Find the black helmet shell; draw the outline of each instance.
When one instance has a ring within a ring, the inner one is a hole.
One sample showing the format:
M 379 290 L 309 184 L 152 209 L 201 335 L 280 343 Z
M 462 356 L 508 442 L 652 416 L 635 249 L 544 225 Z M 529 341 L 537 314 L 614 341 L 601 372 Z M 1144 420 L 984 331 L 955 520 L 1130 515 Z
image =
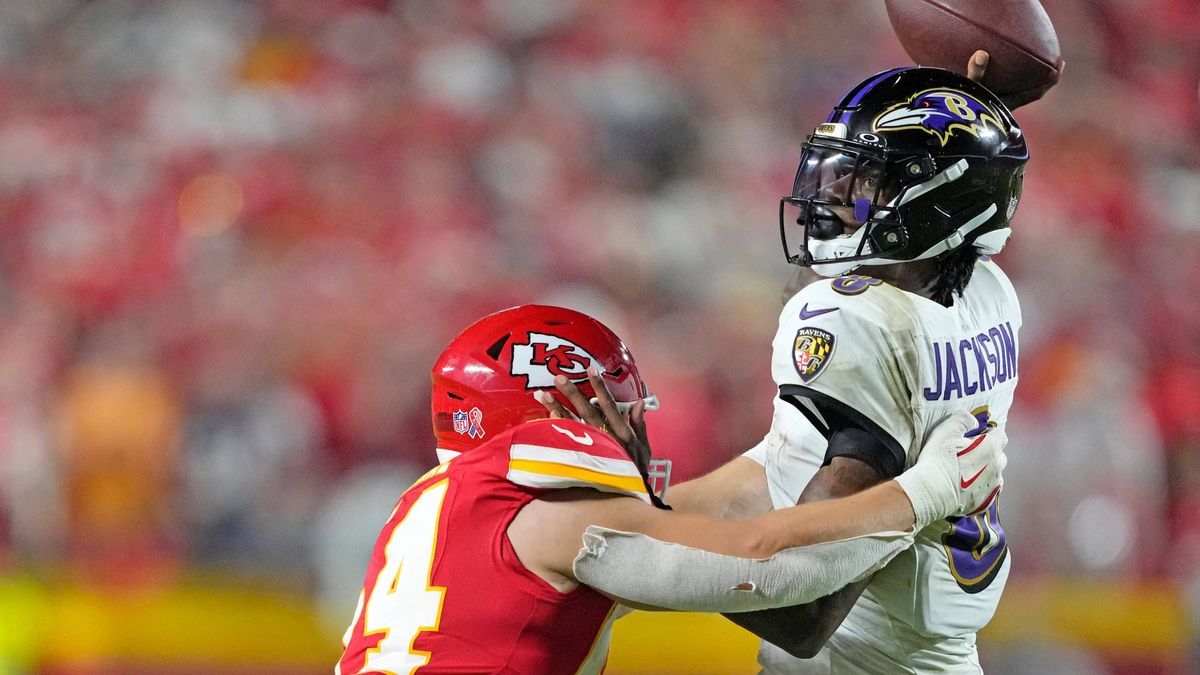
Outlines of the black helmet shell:
M 873 75 L 849 91 L 806 141 L 791 195 L 781 199 L 780 228 L 789 262 L 812 266 L 820 273 L 835 277 L 863 264 L 888 264 L 934 257 L 968 244 L 988 253 L 997 252 L 1008 238 L 1010 221 L 1018 203 L 1028 153 L 1023 134 L 1008 108 L 991 92 L 970 79 L 942 69 L 909 66 Z M 788 245 L 788 228 L 792 219 L 803 228 L 803 247 L 794 253 Z

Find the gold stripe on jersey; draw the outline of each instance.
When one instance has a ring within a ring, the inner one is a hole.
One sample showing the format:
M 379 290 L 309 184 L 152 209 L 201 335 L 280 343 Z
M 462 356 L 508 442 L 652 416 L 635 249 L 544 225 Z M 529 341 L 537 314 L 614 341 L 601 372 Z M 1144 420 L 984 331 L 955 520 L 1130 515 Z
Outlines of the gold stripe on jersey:
M 510 475 L 514 472 L 537 475 L 545 478 L 558 479 L 575 484 L 594 484 L 625 492 L 645 492 L 644 483 L 640 477 L 624 476 L 617 476 L 575 466 L 540 461 L 514 459 L 509 462 Z
M 522 486 L 546 489 L 558 489 L 574 487 L 585 487 L 637 497 L 648 503 L 649 499 L 644 484 L 640 478 L 613 476 L 585 469 L 546 462 L 540 462 L 528 460 L 511 460 L 507 478 L 514 483 Z
M 514 460 L 528 460 L 567 465 L 615 476 L 640 478 L 640 474 L 633 462 L 626 457 L 617 458 L 600 456 L 576 450 L 569 450 L 551 446 L 518 443 L 510 446 L 510 458 Z
M 558 489 L 572 487 L 586 487 L 638 497 L 649 502 L 642 476 L 632 461 L 627 458 L 605 457 L 585 452 L 544 445 L 517 443 L 510 447 L 508 479 L 519 485 L 547 489 Z

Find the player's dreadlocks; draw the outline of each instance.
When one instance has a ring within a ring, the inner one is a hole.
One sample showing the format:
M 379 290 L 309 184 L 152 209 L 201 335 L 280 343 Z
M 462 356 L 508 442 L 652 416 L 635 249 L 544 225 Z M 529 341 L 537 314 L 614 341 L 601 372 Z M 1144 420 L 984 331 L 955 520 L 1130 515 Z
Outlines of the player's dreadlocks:
M 946 254 L 938 259 L 939 278 L 932 297 L 934 301 L 948 307 L 953 305 L 955 296 L 961 296 L 972 276 L 979 255 L 974 246 L 964 246 Z

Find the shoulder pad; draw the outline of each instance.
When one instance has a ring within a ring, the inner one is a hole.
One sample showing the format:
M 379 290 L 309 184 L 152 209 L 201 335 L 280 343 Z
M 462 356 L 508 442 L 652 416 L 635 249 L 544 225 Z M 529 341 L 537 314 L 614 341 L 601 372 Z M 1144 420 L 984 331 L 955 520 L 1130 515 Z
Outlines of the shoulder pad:
M 874 325 L 888 331 L 905 330 L 914 324 L 913 299 L 896 287 L 871 277 L 849 275 L 830 280 L 822 280 L 805 287 L 788 301 L 780 317 L 779 327 L 791 327 L 792 332 L 801 325 L 821 326 L 826 325 L 848 326 L 866 324 Z
M 574 420 L 544 419 L 520 425 L 511 437 L 507 477 L 514 484 L 543 489 L 561 489 L 573 487 L 585 487 L 639 497 L 649 503 L 649 497 L 643 477 L 625 451 L 610 435 Z
M 836 388 L 863 386 L 859 379 L 884 367 L 890 373 L 894 352 L 905 352 L 916 327 L 917 317 L 912 297 L 895 287 L 872 278 L 847 276 L 810 284 L 789 301 L 780 317 L 778 331 L 773 341 L 773 377 L 778 385 L 790 384 L 809 385 L 819 378 Z
M 830 288 L 837 293 L 843 295 L 858 295 L 863 293 L 872 287 L 881 285 L 885 282 L 879 279 L 863 275 L 854 275 L 845 275 L 835 278 L 830 281 Z
M 1001 267 L 993 261 L 987 258 L 981 258 L 976 266 L 975 275 L 982 280 L 986 279 L 990 282 L 996 284 L 1006 296 L 1010 296 L 1015 299 L 1016 293 L 1011 281 Z M 976 280 L 973 276 L 972 283 Z

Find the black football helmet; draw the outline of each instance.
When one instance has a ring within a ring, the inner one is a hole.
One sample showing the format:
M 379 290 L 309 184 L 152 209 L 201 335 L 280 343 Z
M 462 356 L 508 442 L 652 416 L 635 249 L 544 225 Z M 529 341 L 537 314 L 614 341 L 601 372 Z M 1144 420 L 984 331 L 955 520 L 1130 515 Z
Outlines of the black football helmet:
M 806 140 L 791 194 L 780 201 L 780 230 L 788 262 L 811 267 L 821 276 L 839 276 L 863 265 L 882 265 L 930 258 L 972 244 L 983 253 L 998 253 L 1012 233 L 1009 224 L 1018 204 L 1028 152 L 1024 137 L 1012 114 L 994 94 L 976 82 L 946 70 L 922 67 L 905 67 L 882 72 L 853 87 Z M 794 252 L 788 242 L 789 221 L 803 227 L 802 247 Z

